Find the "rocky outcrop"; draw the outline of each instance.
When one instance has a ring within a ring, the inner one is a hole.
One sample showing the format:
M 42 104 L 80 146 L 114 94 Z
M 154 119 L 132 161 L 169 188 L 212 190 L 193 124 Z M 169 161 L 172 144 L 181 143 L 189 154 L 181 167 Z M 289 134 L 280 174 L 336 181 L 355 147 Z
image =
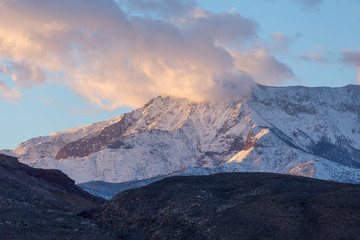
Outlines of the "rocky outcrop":
M 256 141 L 257 140 L 253 139 L 253 135 L 252 137 L 253 133 L 251 128 L 247 136 L 244 146 L 242 150 L 248 150 L 254 147 L 255 147 Z
M 113 143 L 120 138 L 121 138 L 129 126 L 131 119 L 132 114 L 127 114 L 119 121 L 115 123 L 104 128 L 100 131 L 85 137 L 69 143 L 60 149 L 56 156 L 56 160 L 61 160 L 70 158 L 83 157 L 87 157 L 92 153 L 97 152 L 107 147 Z
M 267 239 L 360 239 L 360 185 L 343 184 L 293 176 L 263 173 L 227 173 L 208 176 L 184 177 L 174 177 L 165 179 L 142 188 L 130 190 L 120 193 L 91 216 L 114 230 L 120 239 Z

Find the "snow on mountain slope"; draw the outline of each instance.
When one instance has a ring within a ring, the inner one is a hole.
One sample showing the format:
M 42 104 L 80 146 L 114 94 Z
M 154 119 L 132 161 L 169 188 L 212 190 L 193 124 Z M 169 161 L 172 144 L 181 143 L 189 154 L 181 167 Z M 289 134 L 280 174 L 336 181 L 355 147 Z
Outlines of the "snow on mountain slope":
M 79 183 L 97 180 L 111 182 L 119 182 L 137 180 L 178 172 L 190 175 L 199 172 L 199 168 L 205 170 L 200 173 L 228 171 L 255 171 L 293 174 L 338 181 L 351 182 L 360 182 L 360 86 L 350 85 L 342 88 L 272 87 L 259 86 L 250 97 L 233 102 L 211 103 L 198 103 L 183 99 L 168 97 L 158 97 L 151 100 L 143 107 L 116 118 L 86 126 L 67 130 L 47 136 L 31 139 L 12 150 L 21 161 L 35 167 L 48 168 L 59 168 Z
M 57 161 L 51 161 L 55 157 L 57 152 L 65 145 L 70 142 L 75 141 L 94 132 L 98 132 L 105 128 L 106 126 L 111 125 L 117 122 L 121 119 L 121 116 L 109 120 L 96 123 L 89 125 L 74 128 L 51 134 L 48 136 L 44 136 L 31 139 L 21 144 L 11 152 L 17 155 L 22 157 L 21 161 L 30 165 L 36 165 L 40 166 L 44 165 L 48 165 L 48 161 L 52 162 L 57 163 Z M 55 165 L 54 168 L 58 168 Z M 49 168 L 48 166 L 43 168 Z

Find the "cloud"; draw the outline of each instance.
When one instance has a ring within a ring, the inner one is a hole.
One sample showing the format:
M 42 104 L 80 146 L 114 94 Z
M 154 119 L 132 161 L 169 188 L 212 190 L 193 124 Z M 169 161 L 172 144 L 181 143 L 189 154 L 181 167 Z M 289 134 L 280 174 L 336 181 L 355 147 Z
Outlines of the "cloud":
M 17 84 L 18 85 L 22 87 L 30 87 L 34 85 L 32 84 L 39 84 L 44 83 L 46 78 L 45 75 L 44 71 L 39 67 L 34 65 L 31 65 L 25 62 L 10 62 L 6 68 L 6 73 L 10 75 L 11 75 L 12 78 Z
M 343 50 L 341 51 L 343 58 L 344 63 L 350 65 L 354 67 L 360 67 L 360 49 L 358 50 L 353 50 L 349 49 L 347 50 Z
M 11 102 L 12 103 L 17 103 L 22 97 L 22 96 L 19 90 L 15 88 L 9 88 L 5 83 L 1 82 L 0 83 L 0 96 L 7 101 Z
M 356 50 L 348 49 L 341 51 L 343 63 L 356 69 L 357 69 L 357 81 L 359 85 L 360 83 L 360 49 Z
M 306 55 L 302 55 L 299 57 L 301 60 L 310 61 L 314 61 L 322 63 L 327 63 L 327 61 L 323 56 L 318 53 L 314 51 L 311 51 L 305 54 Z
M 17 103 L 22 97 L 21 93 L 16 87 L 10 88 L 2 81 L 1 82 L 1 78 L 0 78 L 0 97 L 3 99 L 12 103 Z M 2 77 L 5 74 L 7 74 L 7 70 L 6 66 L 0 63 L 0 77 Z
M 321 55 L 316 52 L 312 51 L 307 52 L 305 55 L 298 56 L 301 60 L 310 61 L 315 61 L 324 63 L 325 61 L 325 59 Z
M 212 101 L 220 101 L 225 98 L 226 99 L 238 100 L 242 98 L 242 97 L 246 97 L 250 95 L 253 89 L 257 87 L 253 79 L 250 75 L 243 71 L 233 72 L 224 74 L 214 79 L 215 83 L 212 89 Z
M 250 75 L 254 78 L 256 82 L 266 85 L 277 85 L 287 80 L 295 79 L 296 77 L 290 67 L 278 61 L 274 56 L 270 55 L 263 49 L 253 49 L 255 50 L 244 51 L 246 52 L 235 51 L 231 51 L 234 57 L 235 65 L 237 68 L 241 69 Z
M 194 7 L 196 6 L 196 2 L 193 0 L 170 0 L 172 1 L 164 0 L 118 0 L 119 5 L 123 8 L 130 12 L 141 13 L 141 14 L 157 16 L 159 17 L 172 18 L 180 16 L 185 14 Z
M 283 53 L 287 53 L 288 52 L 288 48 L 290 44 L 292 41 L 291 39 L 279 32 L 275 32 L 270 36 L 271 42 L 270 51 Z
M 327 53 L 324 47 L 320 46 L 319 46 L 312 50 L 308 51 L 306 54 L 299 56 L 299 59 L 312 62 L 313 61 L 318 62 L 324 64 L 328 64 L 329 62 L 328 58 L 330 53 Z M 325 55 L 327 56 L 324 56 Z
M 297 4 L 301 4 L 305 9 L 311 10 L 316 9 L 324 2 L 321 0 L 293 0 L 293 1 L 299 3 Z
M 40 97 L 40 99 L 44 104 L 48 105 L 54 103 L 56 101 L 55 98 L 48 98 Z
M 195 6 L 193 1 L 138 0 L 134 1 L 122 1 L 118 4 L 111 0 L 32 0 L 15 0 L 11 1 L 0 1 L 0 59 L 6 59 L 7 72 L 19 87 L 32 87 L 50 80 L 64 84 L 91 103 L 110 110 L 123 106 L 140 106 L 153 97 L 160 95 L 169 95 L 201 101 L 212 99 L 216 96 L 234 95 L 224 93 L 229 85 L 237 86 L 242 84 L 252 86 L 252 78 L 261 83 L 275 84 L 292 77 L 292 71 L 264 50 L 248 50 L 244 52 L 233 50 L 248 47 L 257 37 L 258 25 L 252 20 L 245 17 L 235 11 L 215 14 Z M 219 93 L 215 93 L 213 89 L 218 89 Z M 127 5 L 123 9 L 118 6 Z
M 240 14 L 235 11 L 221 13 L 219 14 L 214 14 L 203 9 L 198 7 L 191 9 L 190 14 L 192 15 L 177 19 L 177 22 L 180 26 L 180 28 L 190 33 L 203 36 L 210 39 L 213 39 L 216 45 L 221 46 L 234 44 L 235 46 L 244 45 L 248 41 L 255 38 L 257 34 L 258 26 L 253 20 L 244 17 Z

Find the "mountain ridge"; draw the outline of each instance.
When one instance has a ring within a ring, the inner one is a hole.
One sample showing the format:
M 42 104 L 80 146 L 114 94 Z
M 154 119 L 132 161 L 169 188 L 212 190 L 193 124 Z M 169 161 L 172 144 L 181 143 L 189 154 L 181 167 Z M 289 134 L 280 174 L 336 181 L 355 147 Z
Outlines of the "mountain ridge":
M 215 169 L 220 172 L 225 171 L 252 171 L 285 173 L 345 182 L 360 182 L 360 98 L 360 85 L 350 85 L 338 88 L 320 87 L 315 88 L 298 86 L 284 87 L 271 87 L 259 85 L 250 97 L 226 102 L 200 103 L 185 99 L 169 97 L 155 97 L 141 108 L 112 119 L 86 126 L 67 130 L 44 137 L 35 138 L 21 144 L 13 151 L 21 161 L 34 166 L 46 168 L 59 168 L 78 182 L 97 181 L 119 182 L 137 180 L 159 176 L 174 171 L 196 167 Z

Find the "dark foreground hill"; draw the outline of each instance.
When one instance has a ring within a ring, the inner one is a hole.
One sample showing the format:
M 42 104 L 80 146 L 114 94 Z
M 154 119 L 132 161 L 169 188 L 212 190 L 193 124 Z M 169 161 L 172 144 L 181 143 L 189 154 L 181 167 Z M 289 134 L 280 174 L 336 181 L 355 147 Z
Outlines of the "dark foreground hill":
M 18 162 L 16 158 L 11 157 L 0 154 L 0 240 L 7 240 L 58 239 L 113 239 L 108 232 L 97 226 L 93 221 L 75 215 L 85 209 L 96 207 L 105 202 L 103 199 L 93 196 L 84 191 L 75 185 L 73 180 L 69 178 L 59 170 L 48 170 L 32 168 Z
M 31 168 L 18 162 L 16 158 L 0 155 L 0 239 L 28 239 L 108 239 L 271 239 L 360 239 L 360 185 L 344 184 L 286 175 L 259 173 L 227 173 L 208 176 L 172 177 L 154 183 L 142 188 L 129 190 L 118 194 L 112 200 L 107 202 L 102 199 L 90 195 L 74 185 L 74 182 L 58 170 L 45 170 Z
M 360 239 L 360 185 L 343 184 L 287 175 L 260 173 L 227 173 L 208 176 L 186 177 L 174 177 L 165 179 L 142 188 L 129 190 L 118 194 L 95 213 L 92 217 L 114 230 L 120 239 Z

